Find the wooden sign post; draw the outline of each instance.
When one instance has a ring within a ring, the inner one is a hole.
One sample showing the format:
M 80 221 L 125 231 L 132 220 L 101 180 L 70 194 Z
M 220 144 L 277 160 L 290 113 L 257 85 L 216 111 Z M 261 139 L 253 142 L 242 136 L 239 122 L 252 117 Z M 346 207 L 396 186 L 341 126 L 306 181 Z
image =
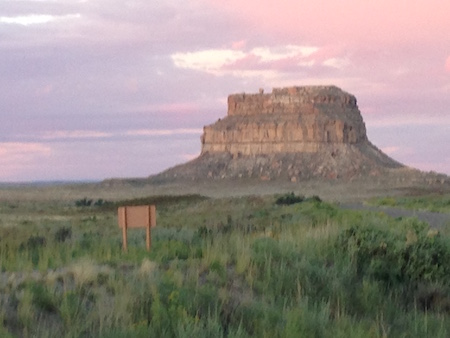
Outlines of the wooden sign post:
M 148 205 L 146 206 L 123 206 L 118 208 L 118 219 L 119 227 L 122 228 L 123 240 L 123 251 L 127 252 L 127 228 L 139 228 L 146 227 L 146 245 L 147 251 L 150 251 L 151 243 L 151 227 L 156 227 L 156 209 L 155 205 Z

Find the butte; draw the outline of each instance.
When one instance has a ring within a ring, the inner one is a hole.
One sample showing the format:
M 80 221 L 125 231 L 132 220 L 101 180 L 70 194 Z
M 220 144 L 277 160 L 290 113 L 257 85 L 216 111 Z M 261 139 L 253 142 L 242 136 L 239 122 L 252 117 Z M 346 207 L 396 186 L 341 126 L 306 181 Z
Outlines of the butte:
M 373 176 L 381 176 L 394 171 L 402 170 L 405 166 L 386 155 L 369 141 L 366 132 L 366 128 L 354 95 L 348 93 L 335 86 L 305 86 L 301 87 L 276 88 L 270 93 L 265 93 L 261 90 L 255 94 L 240 93 L 228 96 L 228 116 L 210 125 L 204 127 L 201 139 L 201 154 L 190 162 L 176 166 L 149 178 L 154 182 L 168 182 L 176 180 L 187 180 L 192 181 L 238 179 L 278 180 L 296 182 L 312 179 L 327 180 L 349 180 Z

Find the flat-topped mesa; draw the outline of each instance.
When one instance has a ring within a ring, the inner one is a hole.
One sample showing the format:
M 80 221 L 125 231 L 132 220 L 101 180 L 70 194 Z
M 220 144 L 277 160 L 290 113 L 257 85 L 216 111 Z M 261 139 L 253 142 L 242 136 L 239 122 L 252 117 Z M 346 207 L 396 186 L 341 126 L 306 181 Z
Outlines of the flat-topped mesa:
M 200 156 L 184 164 L 169 169 L 153 178 L 157 181 L 186 179 L 193 180 L 237 179 L 284 180 L 296 182 L 312 179 L 338 179 L 349 180 L 360 177 L 383 176 L 395 169 L 402 168 L 402 164 L 392 159 L 377 148 L 367 139 L 365 126 L 355 97 L 334 86 L 308 86 L 275 89 L 269 94 L 265 94 L 262 89 L 258 94 L 240 94 L 230 95 L 228 99 L 228 113 L 226 117 L 204 128 L 202 138 L 202 152 Z
M 202 154 L 209 153 L 229 153 L 233 155 L 253 155 L 283 153 L 314 153 L 331 144 L 357 144 L 367 141 L 366 129 L 354 96 L 334 86 L 309 86 L 303 87 L 276 88 L 269 94 L 264 94 L 262 90 L 257 94 L 236 94 L 228 96 L 228 116 L 214 124 L 204 127 L 204 133 L 202 137 Z
M 277 113 L 280 114 L 293 114 L 291 113 L 312 114 L 317 113 L 326 105 L 333 105 L 334 107 L 349 108 L 357 108 L 356 97 L 334 86 L 306 86 L 303 87 L 274 88 L 270 94 L 264 94 L 263 90 L 260 90 L 259 94 L 249 94 L 243 93 L 230 95 L 228 98 L 228 116 L 239 115 L 246 115 L 269 114 Z

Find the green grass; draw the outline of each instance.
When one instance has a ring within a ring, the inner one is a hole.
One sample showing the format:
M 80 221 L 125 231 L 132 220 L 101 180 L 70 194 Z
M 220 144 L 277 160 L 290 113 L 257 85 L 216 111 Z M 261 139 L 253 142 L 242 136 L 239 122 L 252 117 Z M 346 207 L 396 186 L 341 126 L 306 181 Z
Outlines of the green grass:
M 97 205 L 76 206 L 76 200 L 67 202 L 35 201 L 24 203 L 0 202 L 0 305 L 0 336 L 47 337 L 298 337 L 448 337 L 450 333 L 450 239 L 446 234 L 430 230 L 426 224 L 410 219 L 392 219 L 381 213 L 347 211 L 315 198 L 292 198 L 292 194 L 278 202 L 281 196 L 259 196 L 213 199 L 196 195 L 151 197 Z M 145 251 L 145 229 L 131 229 L 128 234 L 128 253 L 122 253 L 121 232 L 117 224 L 117 205 L 156 204 L 158 225 L 152 232 L 152 251 Z
M 419 196 L 397 197 L 392 197 L 374 198 L 369 201 L 369 204 L 374 205 L 381 206 L 398 207 L 415 210 L 423 210 L 435 212 L 439 212 L 450 213 L 450 195 L 446 194 L 431 194 L 433 195 Z

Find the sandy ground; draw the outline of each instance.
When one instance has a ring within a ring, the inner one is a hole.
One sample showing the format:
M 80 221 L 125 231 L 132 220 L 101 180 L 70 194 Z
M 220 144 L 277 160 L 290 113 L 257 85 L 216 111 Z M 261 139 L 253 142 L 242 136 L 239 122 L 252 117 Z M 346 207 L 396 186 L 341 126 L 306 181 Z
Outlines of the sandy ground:
M 39 186 L 28 185 L 0 186 L 0 201 L 44 201 L 67 202 L 86 197 L 96 199 L 100 198 L 111 201 L 158 195 L 199 194 L 214 198 L 253 195 L 270 195 L 280 193 L 292 192 L 308 196 L 316 195 L 329 202 L 348 203 L 361 202 L 373 197 L 399 195 L 403 196 L 434 193 L 450 193 L 450 186 L 437 184 L 431 185 L 414 185 L 403 182 L 391 182 L 378 179 L 370 179 L 366 178 L 349 182 L 312 180 L 304 182 L 269 181 L 253 180 L 235 180 L 192 182 L 175 182 L 163 184 L 151 184 L 142 179 L 84 184 L 74 184 Z

